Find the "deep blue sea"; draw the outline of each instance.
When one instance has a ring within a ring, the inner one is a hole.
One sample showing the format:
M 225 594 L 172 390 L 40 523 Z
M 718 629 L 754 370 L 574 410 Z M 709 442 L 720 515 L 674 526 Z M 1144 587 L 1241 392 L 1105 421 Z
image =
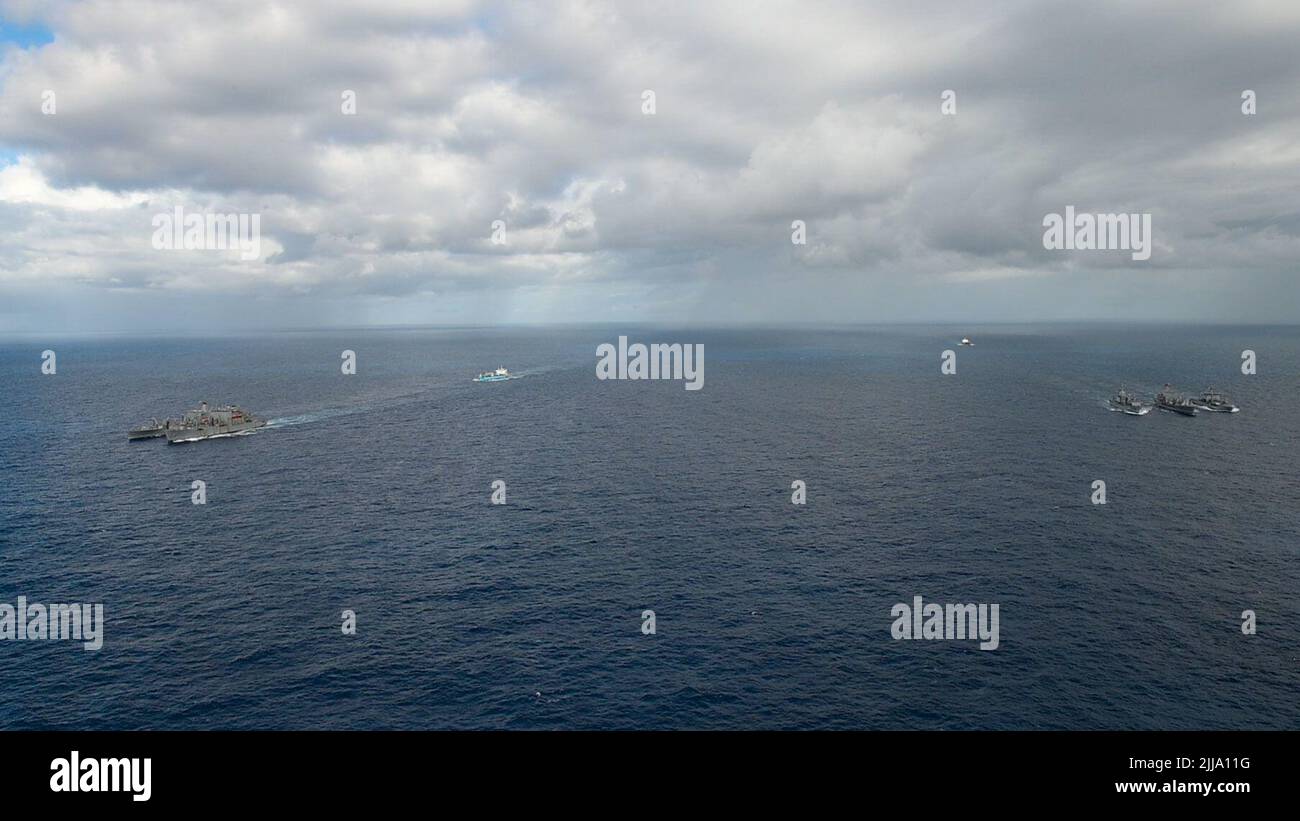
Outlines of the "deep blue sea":
M 710 330 L 633 327 L 340 331 L 201 338 L 94 336 L 0 340 L 0 602 L 103 602 L 105 646 L 95 653 L 72 641 L 0 641 L 0 728 L 928 728 L 1300 728 L 1300 328 L 1086 326 Z M 596 346 L 624 334 L 640 342 L 703 343 L 706 383 L 596 380 Z M 927 602 L 999 604 L 1000 647 L 982 652 L 974 641 L 894 641 L 891 608 L 920 594 Z M 239 404 L 273 421 L 259 434 L 183 445 L 126 441 L 125 431 L 149 416 L 173 416 L 201 401 Z M 1236 398 L 1242 413 L 1130 417 L 1106 411 L 1105 399 L 1121 385 L 1150 395 L 1167 381 L 1190 393 L 1215 385 Z M 470 377 L 501 364 L 522 378 L 478 385 Z M 957 349 L 957 374 L 940 374 L 942 350 Z M 1240 373 L 1242 350 L 1257 352 L 1258 374 Z M 358 374 L 341 374 L 342 350 L 357 352 Z M 190 504 L 193 480 L 207 482 L 207 505 Z M 41 374 L 41 351 L 57 352 L 57 374 Z M 807 505 L 791 504 L 792 481 L 806 481 Z M 1091 503 L 1093 480 L 1106 481 L 1107 504 Z M 1257 634 L 1242 634 L 1242 611 L 1256 611 Z M 343 609 L 357 613 L 356 635 L 341 632 Z M 506 505 L 489 503 L 496 479 L 506 482 Z M 641 633 L 644 609 L 656 611 L 656 634 Z

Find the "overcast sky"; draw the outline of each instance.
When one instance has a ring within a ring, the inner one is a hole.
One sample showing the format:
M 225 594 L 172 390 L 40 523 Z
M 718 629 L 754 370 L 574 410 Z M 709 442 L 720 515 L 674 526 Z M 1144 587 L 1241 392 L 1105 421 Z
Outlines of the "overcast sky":
M 969 2 L 471 2 L 292 2 L 0 1 L 0 331 L 285 327 L 442 323 L 639 321 L 681 324 L 1136 319 L 1248 322 L 1300 322 L 1300 2 Z M 1155 244 L 1149 261 L 1134 261 L 1128 252 L 1044 250 L 1043 217 L 1071 206 L 1092 213 L 1151 213 Z M 178 206 L 193 212 L 261 214 L 261 258 L 245 262 L 236 252 L 155 250 L 153 218 Z M 792 220 L 807 223 L 807 245 L 791 244 Z M 956 115 L 940 112 L 945 89 L 956 92 Z M 1255 91 L 1257 114 L 1242 114 L 1243 90 Z M 356 92 L 356 115 L 341 111 L 346 90 Z M 505 244 L 492 243 L 493 221 L 505 223 Z M 643 91 L 654 91 L 655 113 L 644 114 Z M 54 91 L 55 112 L 43 112 L 44 92 Z

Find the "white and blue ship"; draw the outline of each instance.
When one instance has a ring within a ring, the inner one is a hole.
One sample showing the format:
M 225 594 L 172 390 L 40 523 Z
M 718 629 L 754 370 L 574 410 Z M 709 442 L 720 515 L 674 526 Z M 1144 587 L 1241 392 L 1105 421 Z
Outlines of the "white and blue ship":
M 482 372 L 472 380 L 478 382 L 495 382 L 508 380 L 514 378 L 505 367 L 499 367 L 493 371 Z

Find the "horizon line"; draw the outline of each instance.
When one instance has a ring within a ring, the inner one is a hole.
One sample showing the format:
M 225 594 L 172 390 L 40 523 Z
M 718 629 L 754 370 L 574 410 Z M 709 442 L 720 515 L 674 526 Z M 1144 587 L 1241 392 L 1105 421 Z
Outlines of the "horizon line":
M 1071 326 L 1169 326 L 1219 328 L 1300 328 L 1300 322 L 1260 322 L 1159 319 L 1073 319 L 1069 320 L 985 320 L 963 323 L 953 320 L 916 320 L 841 322 L 694 322 L 642 320 L 628 321 L 444 323 L 341 325 L 187 329 L 176 328 L 16 331 L 0 330 L 0 339 L 55 337 L 213 337 L 337 332 L 371 332 L 429 330 L 557 329 L 614 328 L 619 327 L 714 330 L 845 330 L 888 327 L 938 327 L 951 328 Z

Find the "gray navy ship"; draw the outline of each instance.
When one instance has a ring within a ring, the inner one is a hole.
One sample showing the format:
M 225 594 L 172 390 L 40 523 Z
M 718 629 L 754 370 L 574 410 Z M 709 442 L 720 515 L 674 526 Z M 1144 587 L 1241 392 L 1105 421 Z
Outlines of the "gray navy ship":
M 1160 393 L 1155 396 L 1155 405 L 1162 410 L 1186 416 L 1195 416 L 1198 408 L 1188 400 L 1173 390 L 1170 385 L 1166 384 Z
M 196 409 L 188 411 L 179 420 L 171 419 L 160 422 L 154 419 L 128 432 L 128 440 L 138 440 L 165 437 L 169 444 L 182 443 L 247 434 L 265 426 L 267 422 L 236 406 L 230 405 L 210 409 L 205 401 Z
M 133 441 L 164 437 L 168 428 L 172 424 L 172 420 L 159 421 L 156 417 L 151 419 L 139 426 L 128 431 L 128 440 Z
M 1239 409 L 1225 394 L 1213 388 L 1209 388 L 1199 397 L 1191 398 L 1190 402 L 1197 407 L 1210 412 L 1227 413 L 1238 413 Z
M 1150 412 L 1151 406 L 1140 401 L 1122 388 L 1119 392 L 1108 401 L 1111 410 L 1131 415 L 1141 416 Z

